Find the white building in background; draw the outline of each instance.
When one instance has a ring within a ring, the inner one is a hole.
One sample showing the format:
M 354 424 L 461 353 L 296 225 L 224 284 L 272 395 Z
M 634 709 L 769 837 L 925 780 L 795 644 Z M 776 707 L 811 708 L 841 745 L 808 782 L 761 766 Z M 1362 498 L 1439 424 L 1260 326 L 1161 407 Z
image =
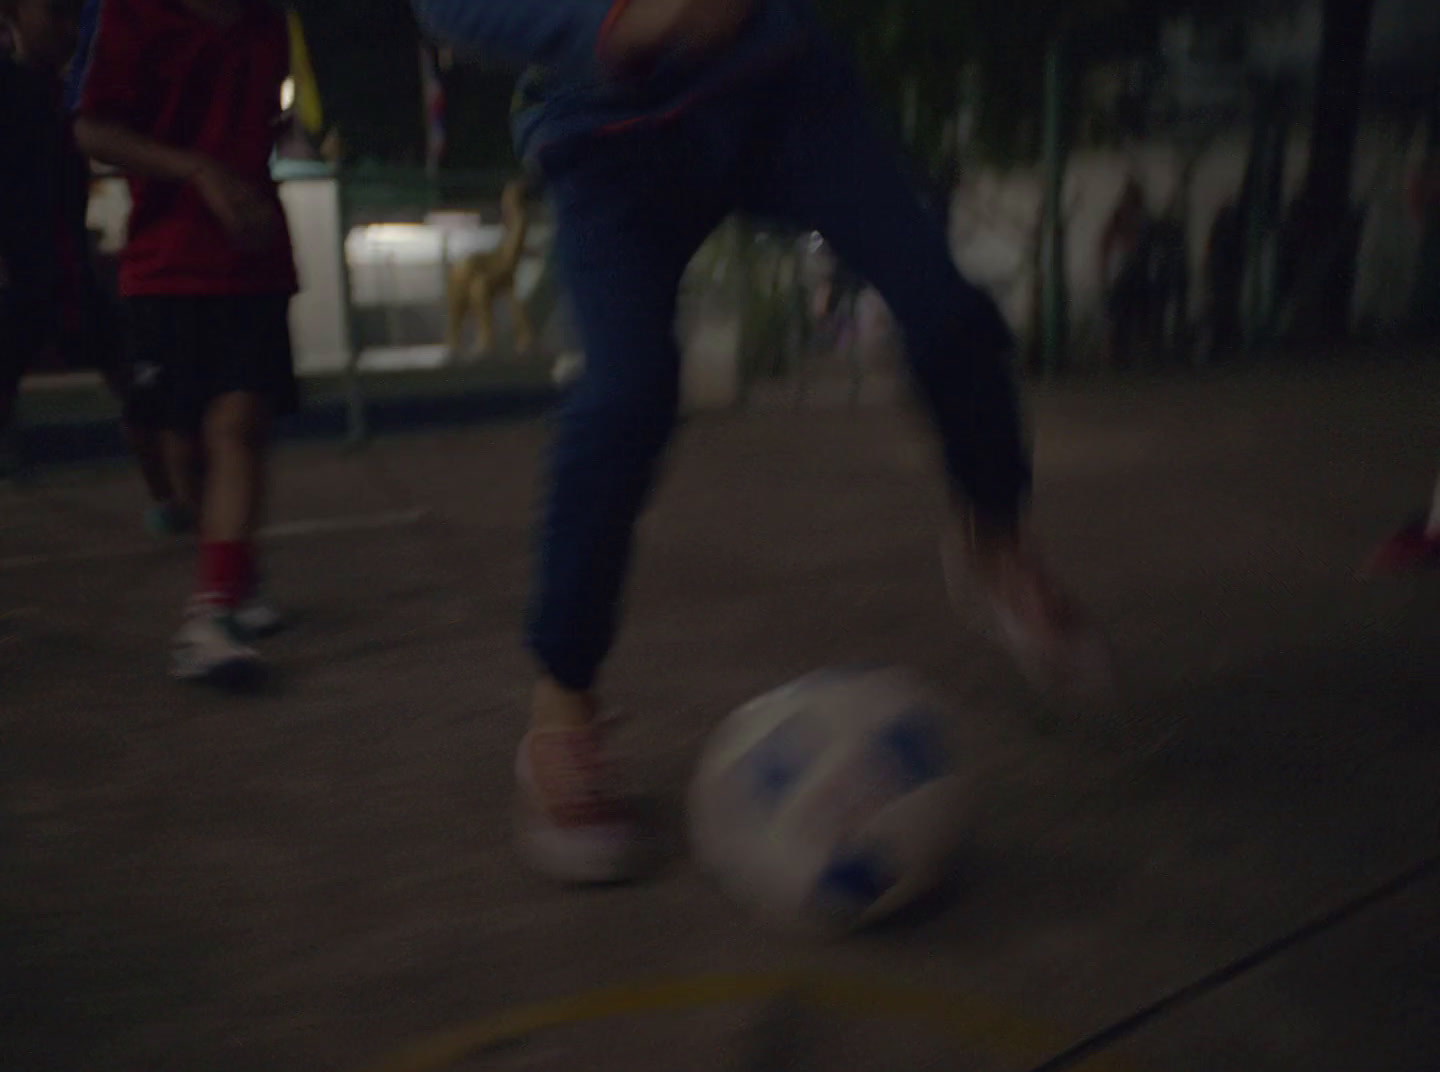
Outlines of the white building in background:
M 1354 197 L 1367 211 L 1359 258 L 1352 319 L 1360 334 L 1385 333 L 1403 326 L 1418 268 L 1420 230 L 1406 203 L 1405 182 L 1424 151 L 1411 132 L 1373 125 L 1362 132 L 1357 159 Z M 1100 239 L 1128 177 L 1135 176 L 1144 188 L 1152 212 L 1163 212 L 1178 192 L 1189 147 L 1157 141 L 1122 149 L 1080 150 L 1071 157 L 1065 186 L 1067 262 L 1072 331 L 1081 349 L 1097 333 L 1103 295 L 1097 265 Z M 956 196 L 951 239 L 962 270 L 997 296 L 1012 323 L 1023 330 L 1033 322 L 1036 289 L 1034 246 L 1044 188 L 1038 168 L 971 170 Z M 1189 247 L 1192 315 L 1203 308 L 1204 262 L 1210 229 L 1220 208 L 1240 191 L 1251 147 L 1244 131 L 1213 141 L 1200 156 L 1191 177 L 1186 233 Z M 1308 152 L 1303 132 L 1291 138 L 1286 171 L 1287 195 L 1294 195 L 1303 176 Z
M 1163 36 L 1164 97 L 1169 114 L 1203 121 L 1179 124 L 1181 138 L 1150 138 L 1122 148 L 1082 149 L 1071 157 L 1066 183 L 1067 258 L 1073 334 L 1081 351 L 1095 334 L 1103 298 L 1097 268 L 1099 238 L 1129 176 L 1141 181 L 1153 212 L 1162 212 L 1176 199 L 1188 157 L 1195 156 L 1186 198 L 1192 315 L 1202 307 L 1203 265 L 1210 228 L 1220 207 L 1238 194 L 1251 145 L 1245 123 L 1248 75 L 1257 71 L 1302 80 L 1310 78 L 1321 35 L 1318 1 L 1289 16 L 1200 32 L 1187 22 L 1174 22 Z M 437 325 L 443 321 L 447 265 L 459 256 L 498 245 L 502 229 L 472 213 L 354 227 L 342 240 L 337 183 L 332 177 L 287 180 L 280 188 L 295 243 L 303 289 L 291 309 L 298 367 L 305 374 L 331 374 L 345 369 L 358 340 L 362 370 L 438 367 L 446 361 Z M 1357 156 L 1355 198 L 1368 209 L 1355 294 L 1354 321 L 1361 330 L 1383 332 L 1402 323 L 1415 276 L 1420 233 L 1404 201 L 1404 181 L 1425 148 L 1410 128 L 1376 122 L 1364 128 Z M 1012 322 L 1023 331 L 1034 321 L 1036 241 L 1042 190 L 1037 168 L 968 170 L 956 195 L 952 240 L 958 262 L 971 277 L 995 293 Z M 1440 0 L 1378 0 L 1372 63 L 1381 94 L 1404 88 L 1410 69 L 1435 81 L 1440 72 Z M 91 224 L 103 234 L 102 249 L 113 254 L 123 245 L 128 202 L 123 181 L 100 182 L 91 203 Z M 718 371 L 738 338 L 734 323 L 700 331 L 694 350 Z M 519 290 L 527 295 L 541 276 L 546 227 L 533 228 L 532 253 L 520 266 Z M 1285 183 L 1292 194 L 1305 172 L 1306 132 L 1297 128 L 1289 144 Z M 383 346 L 350 336 L 357 319 L 371 325 L 378 319 L 396 321 Z M 731 395 L 732 368 L 717 372 L 715 395 Z M 1211 127 L 1197 156 L 1197 138 L 1207 116 Z
M 1163 31 L 1157 126 L 1172 130 L 1117 148 L 1080 148 L 1070 158 L 1065 191 L 1068 282 L 1073 335 L 1082 351 L 1098 330 L 1103 298 L 1097 268 L 1098 244 L 1128 177 L 1139 179 L 1154 214 L 1175 204 L 1188 158 L 1194 156 L 1185 225 L 1190 257 L 1191 316 L 1203 309 L 1204 261 L 1210 230 L 1219 209 L 1239 193 L 1249 160 L 1251 76 L 1258 74 L 1304 87 L 1313 77 L 1323 24 L 1318 1 L 1285 15 L 1199 29 L 1193 21 L 1175 21 Z M 1352 312 L 1353 323 L 1360 334 L 1381 334 L 1403 327 L 1416 278 L 1421 238 L 1419 224 L 1406 204 L 1406 183 L 1425 155 L 1426 145 L 1417 123 L 1378 117 L 1421 107 L 1426 93 L 1440 92 L 1440 3 L 1435 0 L 1378 0 L 1370 58 L 1371 96 L 1355 157 L 1354 198 L 1366 211 Z M 1035 250 L 1043 189 L 1038 167 L 970 169 L 956 195 L 952 239 L 960 265 L 997 295 L 1013 324 L 1024 330 L 1035 321 Z M 1285 196 L 1296 194 L 1308 161 L 1307 106 L 1301 105 L 1288 142 L 1285 170 Z M 1091 91 L 1112 98 L 1122 90 L 1126 71 L 1098 72 Z

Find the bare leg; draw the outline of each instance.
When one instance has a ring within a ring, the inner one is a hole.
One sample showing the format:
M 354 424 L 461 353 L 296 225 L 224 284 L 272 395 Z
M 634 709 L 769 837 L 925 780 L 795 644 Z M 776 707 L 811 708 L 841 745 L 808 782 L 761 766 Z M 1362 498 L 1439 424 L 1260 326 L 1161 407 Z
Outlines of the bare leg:
M 270 424 L 268 405 L 257 395 L 237 392 L 220 397 L 210 407 L 206 415 L 204 432 L 207 467 L 202 514 L 202 535 L 205 540 L 222 542 L 249 541 L 259 526 L 266 487 L 266 458 Z

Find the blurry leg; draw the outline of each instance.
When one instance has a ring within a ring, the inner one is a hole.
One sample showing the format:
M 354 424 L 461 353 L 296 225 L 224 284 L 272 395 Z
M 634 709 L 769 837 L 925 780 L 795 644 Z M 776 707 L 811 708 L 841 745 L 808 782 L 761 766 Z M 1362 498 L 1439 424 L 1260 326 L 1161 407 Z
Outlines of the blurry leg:
M 809 82 L 794 86 L 789 106 L 760 155 L 768 161 L 751 192 L 752 208 L 822 232 L 843 259 L 885 297 L 904 331 L 911 372 L 940 433 L 948 472 L 962 519 L 950 558 L 952 582 L 963 574 L 977 588 L 991 625 L 1025 668 L 1073 679 L 1081 641 L 1090 646 L 1073 604 L 1050 578 L 1022 524 L 1031 478 L 1011 360 L 1014 341 L 993 300 L 959 275 L 945 236 L 902 169 L 900 151 L 875 130 L 860 98 Z
M 902 168 L 897 149 L 874 129 L 859 99 L 801 92 L 772 145 L 772 163 L 752 197 L 756 211 L 778 214 L 802 226 L 820 230 L 844 260 L 881 292 L 904 331 L 911 371 L 942 437 L 949 474 L 958 495 L 996 524 L 1014 525 L 1029 490 L 1030 476 L 1010 360 L 1014 341 L 993 300 L 959 275 L 944 236 Z
M 233 391 L 213 401 L 204 417 L 204 442 L 207 466 L 201 521 L 202 549 L 201 597 L 208 603 L 232 610 L 252 593 L 255 581 L 254 537 L 259 525 L 266 486 L 266 456 L 270 425 L 269 407 L 263 398 L 254 394 Z
M 183 679 L 249 685 L 262 665 L 249 640 L 268 631 L 247 622 L 259 582 L 255 543 L 267 487 L 269 441 L 274 415 L 294 409 L 295 387 L 284 297 L 269 298 L 180 300 L 159 309 L 159 316 L 172 321 L 173 350 L 167 355 L 165 387 L 169 422 L 175 429 L 195 431 L 169 437 L 171 462 L 181 484 L 196 471 L 191 450 L 197 445 L 203 454 L 203 480 L 189 479 L 191 490 L 199 484 L 201 543 L 196 595 L 172 647 L 172 674 Z
M 173 433 L 168 430 L 168 392 L 170 383 L 165 364 L 174 347 L 176 325 L 167 321 L 175 319 L 154 316 L 152 303 L 132 304 L 126 323 L 130 337 L 116 325 L 105 330 L 102 345 L 113 352 L 104 362 L 107 385 L 122 407 L 121 428 L 153 504 L 147 512 L 147 524 L 157 535 L 174 535 L 194 530 L 200 510 L 196 482 L 175 466 L 171 448 Z M 109 316 L 104 323 L 116 324 Z
M 588 692 L 612 643 L 631 552 L 633 526 L 652 484 L 657 462 L 674 426 L 678 398 L 680 357 L 675 332 L 677 289 L 684 268 L 720 214 L 666 203 L 646 180 L 634 187 L 606 174 L 592 179 L 588 168 L 582 177 L 558 177 L 553 184 L 560 216 L 557 254 L 574 305 L 585 350 L 585 369 L 563 407 L 553 451 L 549 503 L 543 523 L 538 580 L 530 623 L 530 644 L 547 674 L 566 690 Z M 683 191 L 669 190 L 672 203 Z
M 720 214 L 696 210 L 697 194 L 659 176 L 680 164 L 665 155 L 666 141 L 623 137 L 589 147 L 588 157 L 550 177 L 558 215 L 557 259 L 573 303 L 585 351 L 585 368 L 562 408 L 551 461 L 549 498 L 542 524 L 537 574 L 529 623 L 529 644 L 542 670 L 533 697 L 531 725 L 517 755 L 521 850 L 533 866 L 556 879 L 600 883 L 632 876 L 640 864 L 639 824 L 608 769 L 608 752 L 592 689 L 615 635 L 633 544 L 633 530 L 676 420 L 681 360 L 675 333 L 677 290 L 685 266 Z
M 288 626 L 290 617 L 263 599 L 257 540 L 268 500 L 274 421 L 299 409 L 299 393 L 293 365 L 286 297 L 222 302 L 215 311 L 215 327 L 233 341 L 227 353 L 221 354 L 209 384 L 219 395 L 208 407 L 204 428 L 204 468 L 199 480 L 204 512 L 203 547 L 206 551 L 202 577 L 210 591 L 219 593 L 223 605 L 233 608 L 232 620 L 242 638 L 252 640 L 270 636 Z

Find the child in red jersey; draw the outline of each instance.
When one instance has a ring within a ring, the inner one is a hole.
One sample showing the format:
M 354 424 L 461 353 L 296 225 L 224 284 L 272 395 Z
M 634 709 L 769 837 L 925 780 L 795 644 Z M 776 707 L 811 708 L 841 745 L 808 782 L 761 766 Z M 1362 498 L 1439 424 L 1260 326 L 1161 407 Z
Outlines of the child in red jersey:
M 250 678 L 260 663 L 250 642 L 279 623 L 272 612 L 256 603 L 255 537 L 264 498 L 271 423 L 299 403 L 288 326 L 288 304 L 297 284 L 289 234 L 269 167 L 289 64 L 288 28 L 282 11 L 259 0 L 105 0 L 80 96 L 76 135 L 84 151 L 129 173 L 133 206 L 120 274 L 133 354 L 147 366 L 151 402 L 171 430 L 201 442 L 206 474 L 201 514 L 201 564 L 198 588 L 173 647 L 172 674 L 182 679 L 224 682 Z

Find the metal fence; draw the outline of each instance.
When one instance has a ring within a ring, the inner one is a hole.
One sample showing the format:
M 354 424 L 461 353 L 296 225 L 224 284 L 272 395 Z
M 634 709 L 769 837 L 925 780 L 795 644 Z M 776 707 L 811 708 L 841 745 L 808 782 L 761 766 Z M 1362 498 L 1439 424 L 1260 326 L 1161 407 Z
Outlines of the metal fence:
M 370 435 L 376 413 L 397 401 L 465 399 L 490 410 L 541 405 L 577 373 L 584 356 L 552 258 L 554 221 L 542 200 L 529 202 L 527 236 L 514 269 L 513 290 L 494 295 L 494 346 L 480 350 L 474 314 L 466 316 L 459 339 L 447 338 L 457 269 L 473 257 L 493 254 L 506 240 L 500 204 L 503 188 L 515 176 L 502 173 L 443 173 L 434 177 L 413 170 L 375 169 L 336 176 L 338 271 L 346 347 L 341 382 L 351 440 Z M 807 237 L 758 232 L 733 219 L 718 230 L 697 254 L 682 284 L 677 329 L 685 356 L 687 400 L 692 407 L 710 409 L 743 404 L 755 382 L 790 376 L 800 367 L 809 343 L 805 267 L 814 250 Z M 517 346 L 515 302 L 533 326 L 533 346 Z

